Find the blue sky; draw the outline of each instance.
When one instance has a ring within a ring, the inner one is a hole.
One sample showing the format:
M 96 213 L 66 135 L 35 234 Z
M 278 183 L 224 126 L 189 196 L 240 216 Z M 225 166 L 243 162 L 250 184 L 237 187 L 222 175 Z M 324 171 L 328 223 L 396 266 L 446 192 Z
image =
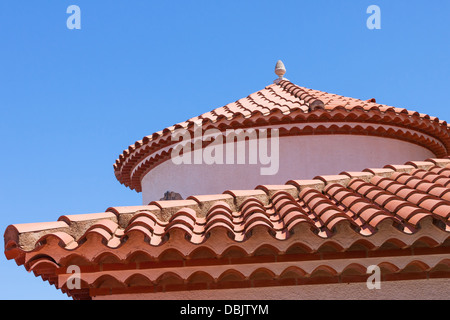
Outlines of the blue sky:
M 446 0 L 423 1 L 339 0 L 293 1 L 235 0 L 219 1 L 91 1 L 77 0 L 27 1 L 0 1 L 0 228 L 3 232 L 9 224 L 57 220 L 60 215 L 100 212 L 111 206 L 141 205 L 141 195 L 124 187 L 115 179 L 112 165 L 122 150 L 143 137 L 166 127 L 234 101 L 263 88 L 275 79 L 274 65 L 281 58 L 287 67 L 286 77 L 297 85 L 362 99 L 376 98 L 377 102 L 418 111 L 450 121 L 449 93 L 450 81 L 450 2 Z M 0 299 L 68 299 L 58 291 L 0 254 Z M 81 8 L 81 30 L 68 30 L 66 8 L 73 3 Z M 381 30 L 368 30 L 366 8 L 373 3 L 381 8 Z

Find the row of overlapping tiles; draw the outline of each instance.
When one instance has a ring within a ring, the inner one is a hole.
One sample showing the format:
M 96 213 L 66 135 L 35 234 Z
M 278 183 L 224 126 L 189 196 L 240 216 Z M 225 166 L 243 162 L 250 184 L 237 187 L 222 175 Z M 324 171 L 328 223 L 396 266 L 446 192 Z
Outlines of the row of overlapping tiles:
M 336 176 L 320 176 L 313 180 L 291 180 L 286 185 L 274 186 L 259 186 L 255 190 L 227 191 L 220 195 L 192 196 L 185 200 L 157 201 L 148 206 L 111 208 L 105 213 L 61 216 L 56 222 L 15 225 L 9 226 L 5 233 L 5 252 L 8 258 L 17 258 L 29 250 L 28 258 L 40 254 L 40 247 L 54 239 L 62 251 L 52 250 L 56 261 L 70 254 L 66 251 L 88 250 L 84 243 L 91 239 L 98 244 L 103 243 L 105 248 L 118 251 L 121 246 L 131 246 L 130 236 L 138 233 L 155 253 L 159 255 L 161 247 L 171 238 L 172 245 L 179 234 L 182 239 L 177 245 L 191 251 L 196 245 L 210 242 L 218 254 L 227 247 L 216 242 L 231 243 L 249 242 L 255 233 L 263 234 L 265 242 L 293 244 L 288 239 L 294 241 L 308 230 L 315 234 L 316 248 L 327 239 L 339 239 L 337 230 L 341 224 L 344 232 L 353 236 L 351 242 L 339 244 L 345 249 L 358 239 L 365 238 L 372 240 L 375 246 L 380 245 L 393 234 L 381 235 L 379 230 L 384 223 L 399 232 L 395 235 L 404 242 L 412 235 L 416 234 L 426 224 L 433 226 L 428 236 L 438 244 L 446 240 L 450 231 L 450 159 L 430 159 L 424 162 L 413 162 L 400 166 L 387 166 L 382 169 L 367 169 L 363 172 L 346 172 Z M 211 237 L 218 230 L 223 231 L 212 243 Z M 88 255 L 92 258 L 99 253 L 91 249 Z
M 75 299 L 90 299 L 97 296 L 129 294 L 134 294 L 183 291 L 227 289 L 294 286 L 305 285 L 344 284 L 359 282 L 366 282 L 368 278 L 367 271 L 371 263 L 380 267 L 381 281 L 427 280 L 436 279 L 442 280 L 450 276 L 450 260 L 442 256 L 420 256 L 405 259 L 401 257 L 390 257 L 385 260 L 374 259 L 361 262 L 348 261 L 345 263 L 335 264 L 333 260 L 326 263 L 315 262 L 307 263 L 302 262 L 302 267 L 286 264 L 250 265 L 236 265 L 231 267 L 223 266 L 218 267 L 210 266 L 203 266 L 201 270 L 194 268 L 107 270 L 99 272 L 83 272 L 81 279 L 81 289 L 68 289 L 67 282 L 73 274 L 69 273 L 50 274 L 40 273 L 43 279 L 47 281 Z M 45 271 L 42 267 L 39 271 Z
M 229 266 L 225 265 L 217 266 L 204 266 L 200 269 L 196 267 L 122 270 L 103 270 L 99 272 L 82 272 L 83 288 L 105 288 L 106 290 L 93 290 L 95 294 L 111 294 L 112 289 L 118 294 L 127 292 L 129 288 L 150 292 L 232 288 L 313 284 L 358 282 L 367 280 L 367 270 L 372 265 L 378 265 L 382 274 L 382 281 L 391 281 L 448 277 L 450 270 L 450 260 L 442 256 L 435 256 L 403 257 L 389 257 L 384 260 L 379 258 L 369 259 L 359 262 L 345 260 L 324 261 L 312 261 L 302 262 L 301 268 L 296 263 L 244 264 Z M 53 284 L 57 284 L 67 293 L 66 283 L 71 273 L 60 273 L 58 279 L 53 276 L 47 279 Z

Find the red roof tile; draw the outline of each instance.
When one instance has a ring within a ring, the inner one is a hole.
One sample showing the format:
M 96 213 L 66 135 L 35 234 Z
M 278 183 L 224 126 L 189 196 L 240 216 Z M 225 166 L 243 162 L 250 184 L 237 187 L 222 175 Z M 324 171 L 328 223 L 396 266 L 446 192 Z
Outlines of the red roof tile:
M 410 255 L 417 241 L 427 241 L 429 248 L 422 253 L 449 253 L 450 225 L 450 190 L 449 186 L 450 160 L 446 159 L 429 159 L 425 162 L 411 162 L 407 165 L 390 165 L 383 169 L 372 169 L 333 176 L 321 176 L 311 180 L 291 180 L 285 185 L 259 186 L 254 190 L 230 190 L 218 195 L 191 196 L 186 200 L 156 201 L 147 206 L 109 208 L 105 213 L 61 216 L 57 222 L 11 225 L 4 232 L 6 258 L 15 260 L 69 294 L 79 298 L 102 293 L 98 280 L 110 268 L 107 274 L 115 274 L 118 282 L 126 283 L 131 274 L 145 275 L 154 286 L 167 268 L 177 268 L 178 276 L 187 279 L 193 274 L 184 268 L 191 265 L 204 266 L 213 265 L 224 271 L 238 268 L 243 263 L 256 272 L 261 262 L 279 278 L 283 273 L 271 262 L 307 260 L 317 262 L 316 268 L 331 268 L 328 259 L 347 259 L 351 256 L 367 258 L 371 255 L 389 255 L 393 260 L 398 255 Z M 82 291 L 67 290 L 62 281 L 65 270 L 74 261 L 82 262 L 84 286 Z M 303 270 L 298 283 L 313 283 L 314 270 Z M 333 270 L 328 281 L 340 281 L 342 270 Z M 400 251 L 384 252 L 386 243 L 394 243 Z M 160 281 L 161 290 L 188 288 L 182 280 L 179 287 L 166 287 Z M 238 259 L 227 255 L 238 247 L 241 252 Z M 255 285 L 244 276 L 240 286 Z M 220 280 L 205 288 L 220 288 L 223 284 Z M 355 244 L 364 244 L 364 251 L 354 250 Z M 268 250 L 273 253 L 259 257 L 258 252 Z M 119 270 L 128 271 L 127 279 L 123 278 Z M 201 260 L 190 260 L 203 251 Z M 424 266 L 424 272 L 429 272 L 434 266 Z M 209 275 L 215 280 L 225 275 Z M 276 280 L 273 285 L 283 285 L 283 281 Z M 301 255 L 291 253 L 301 249 Z M 331 246 L 334 253 L 324 249 Z M 439 260 L 435 265 L 445 263 Z M 142 261 L 139 267 L 135 261 Z

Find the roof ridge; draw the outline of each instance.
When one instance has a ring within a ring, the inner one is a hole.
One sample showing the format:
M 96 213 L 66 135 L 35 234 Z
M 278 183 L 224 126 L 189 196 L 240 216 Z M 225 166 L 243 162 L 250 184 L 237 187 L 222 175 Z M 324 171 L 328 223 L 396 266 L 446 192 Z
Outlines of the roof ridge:
M 305 88 L 299 86 L 293 83 L 288 80 L 282 80 L 275 84 L 279 86 L 282 88 L 287 92 L 298 99 L 304 100 L 307 105 L 308 105 L 309 111 L 313 111 L 313 110 L 321 108 L 322 110 L 324 107 L 324 103 L 322 100 L 315 96 L 305 91 Z
M 321 101 L 321 97 L 315 95 L 319 93 L 329 95 L 335 98 L 339 98 L 350 99 L 354 101 L 358 101 L 365 104 L 373 104 L 377 106 L 382 106 L 391 108 L 395 108 L 395 107 L 384 104 L 378 103 L 375 98 L 370 98 L 365 100 L 353 97 L 343 95 L 335 93 L 332 93 L 311 88 L 300 86 L 287 80 L 283 80 L 276 84 L 283 88 L 287 92 L 297 97 L 293 90 L 299 89 L 301 90 L 311 97 L 320 101 Z M 408 110 L 403 108 L 396 108 L 398 109 L 403 109 Z M 347 104 L 351 104 L 348 101 Z M 334 99 L 330 100 L 331 101 Z

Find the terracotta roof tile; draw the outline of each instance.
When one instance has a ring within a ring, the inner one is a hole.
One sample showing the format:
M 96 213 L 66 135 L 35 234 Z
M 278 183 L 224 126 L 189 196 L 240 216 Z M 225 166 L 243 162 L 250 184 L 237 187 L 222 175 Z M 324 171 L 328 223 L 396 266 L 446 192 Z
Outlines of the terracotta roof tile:
M 233 197 L 237 207 L 241 207 L 245 201 L 246 202 L 249 199 L 253 199 L 259 203 L 260 203 L 264 206 L 269 204 L 269 199 L 266 193 L 262 190 L 254 189 L 256 190 L 228 190 L 223 193 L 228 194 L 229 194 Z
M 363 171 L 368 172 L 373 174 L 373 175 L 386 177 L 390 177 L 395 171 L 394 169 L 384 168 L 368 168 Z
M 141 231 L 156 245 L 162 245 L 165 236 L 172 228 L 180 228 L 198 243 L 206 240 L 204 233 L 217 227 L 225 228 L 231 232 L 233 240 L 244 241 L 249 236 L 248 231 L 258 225 L 263 226 L 274 232 L 285 232 L 286 224 L 284 218 L 291 224 L 296 221 L 306 222 L 324 237 L 332 237 L 334 225 L 343 219 L 370 234 L 376 233 L 376 224 L 388 218 L 397 223 L 399 229 L 417 227 L 422 218 L 428 216 L 441 221 L 446 229 L 449 224 L 450 206 L 450 189 L 446 186 L 449 179 L 434 172 L 437 167 L 426 162 L 425 169 L 417 169 L 409 165 L 390 165 L 383 169 L 367 169 L 362 172 L 345 172 L 341 175 L 331 176 L 319 176 L 312 180 L 292 180 L 283 185 L 259 186 L 254 190 L 226 191 L 222 194 L 216 195 L 192 196 L 185 200 L 156 201 L 147 206 L 109 208 L 107 212 L 81 215 L 66 215 L 59 217 L 59 222 L 17 225 L 9 226 L 5 235 L 5 241 L 10 242 L 6 248 L 21 248 L 25 251 L 34 249 L 39 239 L 44 239 L 50 234 L 59 238 L 65 246 L 93 234 L 98 234 L 106 241 L 112 241 L 115 247 L 120 246 L 118 239 L 125 239 L 131 231 Z M 290 237 L 288 233 L 282 237 Z
M 448 159 L 427 159 L 426 161 L 434 163 L 435 165 L 440 167 L 444 167 L 448 165 L 450 165 L 450 160 Z
M 270 199 L 271 198 L 276 194 L 280 192 L 280 191 L 284 191 L 286 193 L 290 194 L 293 198 L 297 198 L 298 196 L 298 189 L 294 186 L 286 184 L 284 185 L 261 185 L 257 187 L 256 188 L 256 189 L 260 189 L 266 192 Z
M 287 184 L 291 184 L 295 186 L 300 191 L 301 191 L 306 188 L 311 188 L 316 189 L 320 191 L 322 191 L 325 185 L 326 184 L 322 181 L 320 180 L 291 180 L 287 182 Z
M 340 184 L 344 186 L 347 186 L 351 179 L 348 175 L 343 174 L 341 175 L 328 175 L 315 177 L 315 179 L 323 181 L 326 185 L 331 184 L 336 184 L 334 183 Z

